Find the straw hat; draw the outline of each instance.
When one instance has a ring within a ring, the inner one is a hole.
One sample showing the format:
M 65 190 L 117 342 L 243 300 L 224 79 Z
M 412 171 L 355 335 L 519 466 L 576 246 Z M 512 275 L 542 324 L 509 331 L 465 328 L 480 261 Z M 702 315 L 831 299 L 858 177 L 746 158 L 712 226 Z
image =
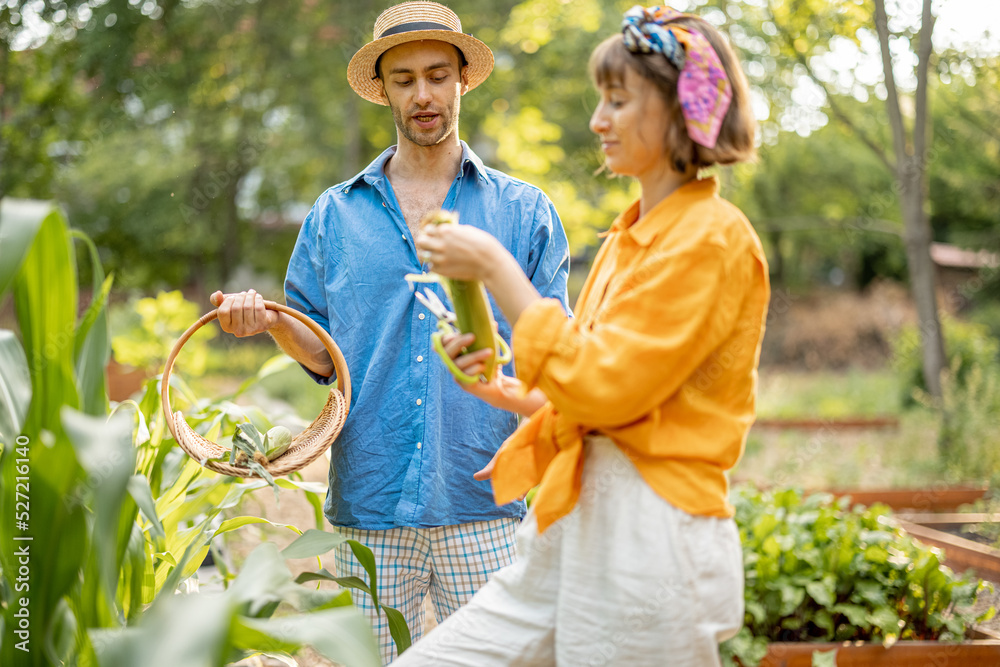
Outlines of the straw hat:
M 468 64 L 466 71 L 469 89 L 475 88 L 489 76 L 494 64 L 494 58 L 490 49 L 482 42 L 469 35 L 462 33 L 461 23 L 457 15 L 450 9 L 436 2 L 414 1 L 393 6 L 384 11 L 376 20 L 373 34 L 374 40 L 358 50 L 348 65 L 347 76 L 351 87 L 363 98 L 377 104 L 386 105 L 381 96 L 382 87 L 374 67 L 378 59 L 388 49 L 407 42 L 422 40 L 436 40 L 453 44 L 462 51 Z

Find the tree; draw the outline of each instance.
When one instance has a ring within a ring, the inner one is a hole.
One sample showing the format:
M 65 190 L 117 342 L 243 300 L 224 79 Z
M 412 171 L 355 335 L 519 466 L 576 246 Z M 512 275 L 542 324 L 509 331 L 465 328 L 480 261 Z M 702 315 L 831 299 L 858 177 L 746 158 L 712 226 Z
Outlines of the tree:
M 893 61 L 890 49 L 890 36 L 884 0 L 875 0 L 875 23 L 880 43 L 890 125 L 892 129 L 895 158 L 893 168 L 899 188 L 910 281 L 920 323 L 924 378 L 930 394 L 936 399 L 942 398 L 941 371 L 947 366 L 935 288 L 936 284 L 935 269 L 930 254 L 930 246 L 933 239 L 927 207 L 928 76 L 932 51 L 932 35 L 934 20 L 931 10 L 931 0 L 923 0 L 916 71 L 917 87 L 914 95 L 915 115 L 909 138 L 906 129 L 893 70 Z
M 935 269 L 930 257 L 931 229 L 927 208 L 927 188 L 928 78 L 933 51 L 931 37 L 934 24 L 930 0 L 923 0 L 921 17 L 917 23 L 896 16 L 897 30 L 891 30 L 884 0 L 874 0 L 874 6 L 866 3 L 828 3 L 823 0 L 769 0 L 760 13 L 747 8 L 737 36 L 749 45 L 750 58 L 764 65 L 751 80 L 761 82 L 769 69 L 778 74 L 760 88 L 773 106 L 786 110 L 796 108 L 796 95 L 802 100 L 805 79 L 820 93 L 813 103 L 846 127 L 877 156 L 894 178 L 903 225 L 903 233 L 911 292 L 918 312 L 924 375 L 930 393 L 938 399 L 941 394 L 941 371 L 946 365 L 935 287 Z M 865 83 L 864 78 L 837 68 L 827 56 L 853 44 L 855 53 L 864 54 L 865 42 L 877 41 L 882 67 L 882 81 Z M 893 49 L 911 54 L 916 62 L 906 75 L 916 81 L 913 91 L 902 90 L 896 78 L 904 66 L 900 58 L 893 58 Z M 856 99 L 866 102 L 873 97 L 885 98 L 885 121 L 872 112 L 858 114 L 849 100 Z

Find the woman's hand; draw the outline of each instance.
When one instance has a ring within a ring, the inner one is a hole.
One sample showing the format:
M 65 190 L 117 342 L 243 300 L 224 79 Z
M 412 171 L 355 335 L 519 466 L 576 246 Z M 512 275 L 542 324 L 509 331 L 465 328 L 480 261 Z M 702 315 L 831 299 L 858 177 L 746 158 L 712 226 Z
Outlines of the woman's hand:
M 416 246 L 420 260 L 429 264 L 428 269 L 444 277 L 460 280 L 481 280 L 492 295 L 509 323 L 514 326 L 524 309 L 540 296 L 521 266 L 511 253 L 492 235 L 471 225 L 439 224 L 425 226 L 415 239 Z
M 509 254 L 496 238 L 484 231 L 470 225 L 445 224 L 437 225 L 431 224 L 424 227 L 415 239 L 416 247 L 422 261 L 428 262 L 434 272 L 446 277 L 461 280 L 487 280 L 493 268 L 502 262 L 504 256 Z
M 498 369 L 490 382 L 458 383 L 464 390 L 494 407 L 525 416 L 529 416 L 539 409 L 547 400 L 544 394 L 537 388 L 523 394 L 523 383 L 516 378 L 504 375 Z M 486 362 L 494 352 L 490 348 L 468 353 L 462 352 L 476 340 L 474 334 L 450 334 L 442 337 L 442 343 L 446 352 L 464 373 L 477 377 L 483 372 Z

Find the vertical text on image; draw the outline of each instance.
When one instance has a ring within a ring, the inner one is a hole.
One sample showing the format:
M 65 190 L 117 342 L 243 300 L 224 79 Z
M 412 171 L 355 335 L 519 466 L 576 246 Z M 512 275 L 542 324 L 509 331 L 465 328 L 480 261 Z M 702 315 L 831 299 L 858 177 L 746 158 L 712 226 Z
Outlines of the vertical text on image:
M 31 535 L 27 534 L 30 526 L 30 464 L 29 451 L 30 439 L 22 435 L 15 438 L 15 490 L 14 517 L 15 533 L 12 539 L 23 544 L 17 544 L 13 554 L 17 560 L 17 567 L 14 583 L 14 592 L 23 594 L 13 600 L 15 609 L 13 616 L 17 620 L 12 625 L 13 632 L 19 641 L 14 644 L 16 648 L 25 652 L 29 651 L 30 629 L 29 597 L 31 568 L 30 547 Z

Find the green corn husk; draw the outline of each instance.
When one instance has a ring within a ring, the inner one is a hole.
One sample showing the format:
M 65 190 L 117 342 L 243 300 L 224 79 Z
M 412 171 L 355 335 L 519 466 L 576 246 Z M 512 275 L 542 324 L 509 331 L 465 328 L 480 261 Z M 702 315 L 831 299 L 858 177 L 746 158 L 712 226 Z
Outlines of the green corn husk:
M 432 280 L 441 284 L 449 300 L 455 315 L 455 328 L 461 333 L 471 333 L 475 335 L 475 341 L 465 351 L 472 352 L 483 349 L 493 349 L 493 354 L 485 363 L 481 376 L 487 383 L 492 379 L 498 366 L 509 361 L 509 349 L 496 332 L 496 326 L 485 287 L 480 280 L 458 280 L 448 278 L 432 273 Z M 443 210 L 426 214 L 419 224 L 459 224 L 457 212 Z M 440 342 L 440 334 L 435 334 L 435 349 L 458 379 L 464 382 L 472 382 L 476 380 L 462 373 L 447 356 Z M 407 280 L 428 281 L 420 276 L 407 275 Z
M 291 431 L 283 426 L 275 426 L 263 434 L 251 423 L 239 424 L 232 440 L 233 446 L 230 458 L 230 464 L 247 466 L 252 459 L 262 466 L 284 454 L 290 447 L 292 443 Z
M 266 432 L 264 439 L 264 449 L 263 453 L 268 461 L 272 461 L 285 453 L 290 447 L 292 443 L 292 438 L 290 430 L 283 426 L 276 426 Z

